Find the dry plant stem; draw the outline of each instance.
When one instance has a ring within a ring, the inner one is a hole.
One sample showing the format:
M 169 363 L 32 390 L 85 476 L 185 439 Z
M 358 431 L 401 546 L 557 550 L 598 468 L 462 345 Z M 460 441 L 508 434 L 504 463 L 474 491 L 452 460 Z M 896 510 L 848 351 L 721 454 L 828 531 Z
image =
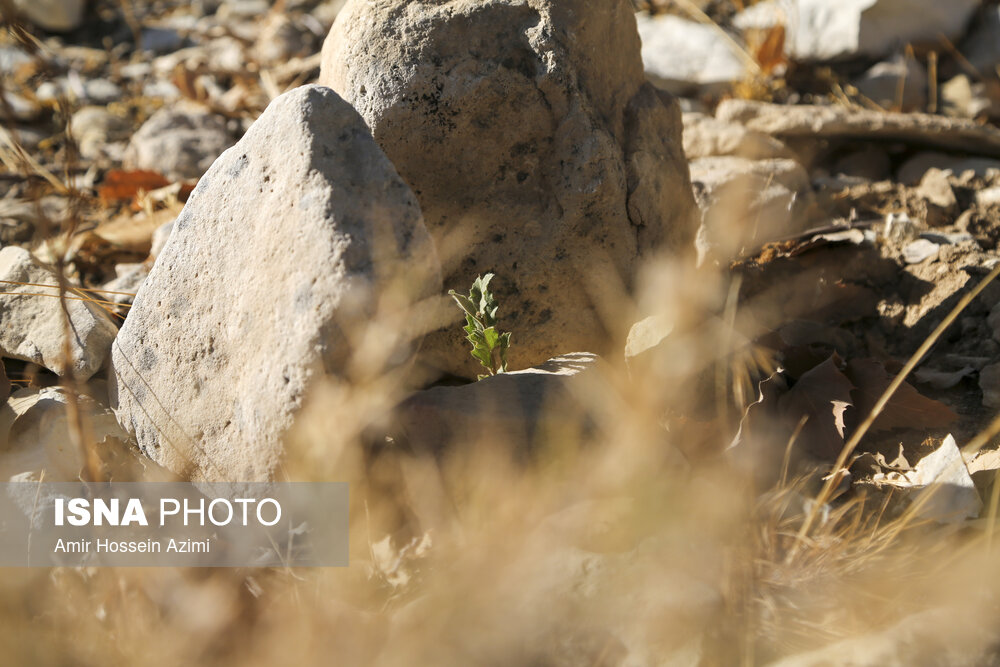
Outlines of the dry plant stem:
M 111 301 L 96 299 L 89 297 L 68 296 L 59 294 L 20 292 L 16 292 L 0 291 L 0 295 L 9 296 L 37 296 L 89 302 L 98 305 L 106 305 L 129 308 L 130 304 L 121 304 Z M 67 286 L 67 290 L 73 290 L 72 286 Z
M 943 33 L 939 33 L 938 38 L 945 48 L 949 53 L 969 76 L 974 80 L 979 81 L 983 78 L 979 71 L 957 48 Z
M 999 263 L 977 286 L 963 297 L 910 358 L 907 363 L 882 394 L 870 413 L 858 427 L 843 448 L 832 468 L 833 473 L 828 477 L 800 529 L 786 559 L 786 563 L 790 563 L 798 553 L 800 546 L 814 524 L 819 508 L 825 505 L 841 477 L 839 471 L 843 469 L 848 458 L 854 451 L 875 420 L 880 415 L 891 398 L 908 376 L 950 325 L 954 322 L 961 313 L 1000 273 Z
M 928 98 L 928 113 L 937 113 L 938 87 L 938 56 L 936 51 L 931 51 L 928 55 L 928 77 L 929 81 Z
M 728 432 L 731 425 L 730 421 L 732 417 L 727 396 L 726 381 L 730 371 L 730 360 L 725 356 L 720 356 L 716 362 L 716 397 L 719 423 L 723 425 Z M 736 276 L 730 286 L 725 305 L 724 316 L 723 343 L 720 350 L 733 350 L 733 337 L 735 330 L 735 321 L 742 280 L 741 276 Z M 734 387 L 736 381 L 734 377 Z

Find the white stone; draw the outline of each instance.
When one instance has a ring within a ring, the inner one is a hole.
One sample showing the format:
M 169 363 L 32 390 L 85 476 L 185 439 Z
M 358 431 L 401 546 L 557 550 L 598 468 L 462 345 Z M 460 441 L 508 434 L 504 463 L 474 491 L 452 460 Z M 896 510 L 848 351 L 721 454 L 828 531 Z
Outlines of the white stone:
M 3 291 L 21 294 L 46 294 L 51 296 L 31 296 L 0 295 L 0 355 L 35 363 L 63 376 L 70 368 L 78 379 L 87 379 L 99 370 L 106 359 L 117 329 L 105 311 L 98 305 L 82 299 L 85 293 L 72 291 L 65 303 L 72 327 L 72 334 L 69 343 L 70 359 L 66 359 L 64 348 L 65 337 L 64 314 L 60 299 L 52 296 L 59 293 L 57 287 L 41 287 L 13 284 L 18 283 L 32 283 L 41 285 L 58 286 L 58 280 L 54 272 L 34 259 L 28 251 L 16 246 L 9 246 L 0 250 L 0 280 L 9 281 L 2 284 Z
M 939 245 L 926 239 L 918 239 L 908 244 L 903 248 L 902 252 L 904 260 L 909 264 L 917 264 L 925 261 L 929 259 L 937 257 L 940 247 Z
M 979 5 L 981 0 L 952 0 L 948 3 L 937 0 L 821 0 L 771 0 L 753 5 L 735 17 L 734 23 L 738 28 L 769 27 L 777 23 L 787 26 L 787 51 L 795 59 L 807 61 L 823 61 L 854 56 L 880 57 L 899 49 L 909 43 L 925 41 L 936 42 L 941 34 L 953 40 L 962 34 L 970 18 Z
M 726 38 L 721 29 L 701 24 L 672 15 L 649 16 L 645 14 L 637 14 L 637 24 L 642 43 L 642 58 L 647 76 L 657 85 L 671 92 L 682 94 L 704 87 L 724 87 L 747 78 L 747 65 L 739 56 L 734 42 Z
M 166 107 L 153 114 L 132 137 L 124 157 L 126 167 L 158 171 L 173 180 L 194 179 L 200 177 L 220 154 L 234 142 L 221 117 L 194 106 L 179 104 L 174 107 Z

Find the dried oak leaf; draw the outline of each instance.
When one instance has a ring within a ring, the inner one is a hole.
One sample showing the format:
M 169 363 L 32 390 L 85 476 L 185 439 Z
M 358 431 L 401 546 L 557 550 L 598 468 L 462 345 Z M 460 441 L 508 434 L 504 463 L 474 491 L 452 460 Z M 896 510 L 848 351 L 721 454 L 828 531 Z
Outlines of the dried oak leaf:
M 170 181 L 159 172 L 148 170 L 111 170 L 106 175 L 104 180 L 98 190 L 98 194 L 101 200 L 106 203 L 133 199 L 141 191 L 147 192 L 170 185 Z
M 958 415 L 949 407 L 939 401 L 923 396 L 910 384 L 903 382 L 888 402 L 885 408 L 872 425 L 871 431 L 884 431 L 900 428 L 920 429 L 945 427 L 957 419 Z M 848 362 L 846 371 L 847 378 L 853 383 L 852 399 L 856 409 L 855 414 L 859 421 L 864 419 L 871 411 L 882 394 L 893 380 L 881 363 L 871 359 L 855 359 Z
M 791 389 L 778 400 L 779 414 L 796 423 L 804 417 L 808 419 L 799 435 L 795 448 L 815 458 L 827 461 L 835 460 L 842 449 L 845 441 L 846 419 L 848 410 L 853 405 L 852 398 L 853 383 L 838 367 L 838 356 L 832 355 L 825 361 L 803 374 Z

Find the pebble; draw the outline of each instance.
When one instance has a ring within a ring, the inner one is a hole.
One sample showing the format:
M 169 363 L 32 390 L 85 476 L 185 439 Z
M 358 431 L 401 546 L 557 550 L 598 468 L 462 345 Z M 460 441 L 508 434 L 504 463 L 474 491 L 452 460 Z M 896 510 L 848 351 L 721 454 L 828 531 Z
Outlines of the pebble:
M 919 239 L 908 244 L 903 248 L 902 252 L 904 260 L 909 264 L 917 264 L 929 259 L 937 257 L 940 247 L 939 245 L 926 239 Z

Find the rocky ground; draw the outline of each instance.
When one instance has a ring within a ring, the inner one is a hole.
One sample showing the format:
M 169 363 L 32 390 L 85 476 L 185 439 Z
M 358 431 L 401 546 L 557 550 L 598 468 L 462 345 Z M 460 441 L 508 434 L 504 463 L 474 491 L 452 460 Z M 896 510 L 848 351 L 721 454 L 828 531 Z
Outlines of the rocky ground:
M 323 613 L 365 631 L 337 637 L 366 661 L 406 664 L 400 645 L 448 661 L 418 639 L 421 616 L 453 624 L 490 656 L 545 664 L 724 664 L 830 664 L 989 664 L 998 640 L 991 629 L 950 640 L 934 615 L 990 618 L 995 592 L 958 602 L 915 584 L 912 599 L 886 571 L 942 575 L 931 547 L 919 558 L 888 538 L 913 522 L 935 526 L 913 539 L 967 546 L 994 530 L 1000 378 L 1000 282 L 976 287 L 1000 268 L 1000 6 L 992 1 L 883 0 L 832 7 L 820 0 L 757 2 L 698 0 L 598 3 L 574 14 L 558 2 L 496 2 L 482 9 L 426 7 L 400 25 L 364 3 L 242 0 L 137 3 L 63 1 L 0 3 L 8 21 L 0 41 L 0 281 L 0 354 L 11 391 L 0 417 L 0 471 L 8 478 L 265 478 L 282 473 L 351 480 L 365 494 L 364 536 L 354 544 L 367 576 L 334 578 L 323 591 L 346 589 L 344 607 Z M 478 382 L 447 289 L 462 291 L 486 271 L 495 272 L 501 330 L 513 331 L 510 373 Z M 455 537 L 478 522 L 483 550 L 511 538 L 536 560 L 516 563 L 483 592 L 490 608 L 456 620 L 458 585 L 473 586 L 495 562 Z M 200 660 L 218 635 L 264 613 L 226 580 L 208 586 L 229 614 L 177 655 Z M 469 483 L 483 473 L 519 486 L 546 535 L 482 517 L 504 494 Z M 503 583 L 527 579 L 531 605 L 556 597 L 551 618 L 496 619 L 511 604 Z M 658 522 L 627 508 L 639 498 L 683 505 L 688 516 Z M 236 586 L 268 601 L 290 595 L 286 582 L 236 579 Z M 750 479 L 750 502 L 718 501 L 721 488 Z M 72 591 L 91 603 L 103 588 L 62 582 L 49 595 Z M 795 532 L 811 536 L 808 564 L 795 569 Z M 605 615 L 631 605 L 643 608 L 635 623 L 618 624 Z M 580 443 L 616 442 L 606 454 L 579 453 Z M 493 638 L 475 630 L 475 620 L 510 627 Z M 159 582 L 124 582 L 154 599 Z M 883 597 L 869 610 L 856 603 L 865 589 Z M 797 598 L 797 587 L 813 577 L 819 589 Z M 853 538 L 871 528 L 864 549 Z

